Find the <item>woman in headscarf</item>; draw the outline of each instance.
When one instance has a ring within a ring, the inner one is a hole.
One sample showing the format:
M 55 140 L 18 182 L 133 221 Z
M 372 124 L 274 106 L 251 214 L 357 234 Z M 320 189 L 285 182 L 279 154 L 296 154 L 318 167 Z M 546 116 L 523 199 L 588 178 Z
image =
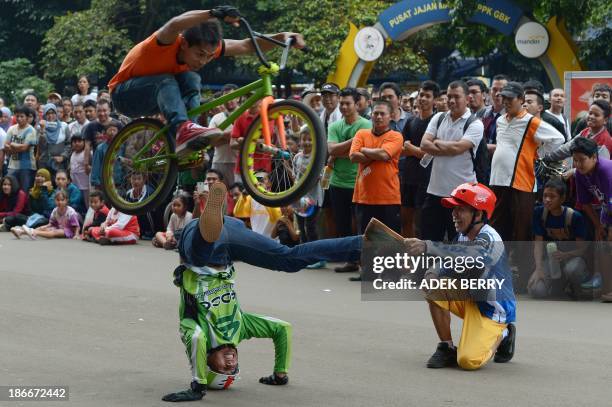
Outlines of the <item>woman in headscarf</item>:
M 42 135 L 39 139 L 39 168 L 47 168 L 53 173 L 66 168 L 70 151 L 70 146 L 67 134 L 67 124 L 61 121 L 57 113 L 57 107 L 51 103 L 47 103 L 43 109 L 43 116 L 45 120 L 41 122 L 41 131 Z
M 53 205 L 50 205 L 49 198 L 53 191 L 53 186 L 50 172 L 46 169 L 40 169 L 36 172 L 34 185 L 29 192 L 29 197 L 30 215 L 25 223 L 29 227 L 34 228 L 48 223 L 50 215 L 53 209 Z

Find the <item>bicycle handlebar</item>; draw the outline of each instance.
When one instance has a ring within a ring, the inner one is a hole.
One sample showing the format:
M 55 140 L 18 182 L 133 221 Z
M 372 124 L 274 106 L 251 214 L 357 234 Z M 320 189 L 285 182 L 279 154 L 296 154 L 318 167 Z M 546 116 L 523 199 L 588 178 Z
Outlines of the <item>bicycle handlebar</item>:
M 261 63 L 268 68 L 270 68 L 270 64 L 267 60 L 260 47 L 255 37 L 263 39 L 272 43 L 276 45 L 281 46 L 285 48 L 281 60 L 281 70 L 285 67 L 288 55 L 288 51 L 296 40 L 295 37 L 290 37 L 286 42 L 282 42 L 270 37 L 255 31 L 253 31 L 250 25 L 246 19 L 242 17 L 240 17 L 239 21 L 247 30 L 252 44 L 255 50 L 257 56 Z M 309 48 L 305 47 L 300 50 L 304 52 L 309 52 Z

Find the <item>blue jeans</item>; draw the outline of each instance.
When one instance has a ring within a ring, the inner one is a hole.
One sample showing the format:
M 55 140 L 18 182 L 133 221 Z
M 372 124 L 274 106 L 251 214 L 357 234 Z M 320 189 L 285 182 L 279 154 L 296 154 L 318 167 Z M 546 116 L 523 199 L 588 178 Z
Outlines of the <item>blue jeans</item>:
M 21 170 L 13 169 L 8 169 L 7 174 L 15 177 L 18 181 L 21 189 L 27 193 L 33 185 L 34 180 L 36 171 L 29 169 L 19 169 Z
M 309 265 L 320 261 L 341 262 L 355 262 L 360 260 L 362 245 L 362 236 L 354 236 L 345 238 L 320 240 L 291 247 L 282 245 L 276 241 L 248 229 L 242 221 L 226 216 L 220 238 L 214 243 L 206 242 L 201 236 L 198 225 L 198 218 L 193 220 L 185 226 L 181 235 L 178 246 L 181 257 L 189 265 L 200 267 L 207 265 L 227 266 L 236 260 L 242 261 L 251 265 L 268 269 L 289 272 L 297 272 Z
M 197 73 L 189 71 L 174 75 L 166 74 L 151 76 L 135 77 L 117 85 L 112 92 L 112 101 L 117 110 L 130 117 L 149 116 L 162 112 L 169 124 L 171 133 L 175 134 L 177 127 L 188 119 L 186 111 L 200 106 L 201 77 Z

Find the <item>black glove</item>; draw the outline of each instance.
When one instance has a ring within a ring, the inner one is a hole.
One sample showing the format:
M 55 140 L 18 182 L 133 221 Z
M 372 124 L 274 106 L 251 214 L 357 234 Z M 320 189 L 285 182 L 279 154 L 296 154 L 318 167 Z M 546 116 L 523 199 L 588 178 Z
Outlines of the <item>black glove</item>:
M 275 372 L 274 374 L 267 377 L 263 377 L 259 379 L 259 382 L 263 384 L 272 385 L 286 385 L 288 382 L 288 376 L 280 377 L 278 377 Z
M 235 7 L 227 5 L 223 5 L 215 7 L 211 10 L 211 15 L 219 20 L 223 20 L 227 17 L 232 17 L 236 18 L 241 17 L 239 10 Z
M 180 287 L 182 287 L 183 283 L 183 272 L 188 269 L 183 265 L 180 265 L 174 270 L 173 274 L 174 278 L 173 282 L 175 286 Z
M 192 382 L 190 389 L 174 393 L 168 394 L 162 397 L 163 401 L 173 402 L 192 401 L 201 400 L 204 396 L 206 394 L 207 386 L 200 384 L 196 382 Z

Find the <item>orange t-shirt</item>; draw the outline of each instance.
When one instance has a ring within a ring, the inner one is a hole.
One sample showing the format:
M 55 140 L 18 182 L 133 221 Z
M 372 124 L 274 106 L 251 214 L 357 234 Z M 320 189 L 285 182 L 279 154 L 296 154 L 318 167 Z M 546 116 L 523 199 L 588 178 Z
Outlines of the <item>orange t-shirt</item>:
M 158 42 L 157 37 L 157 32 L 154 33 L 131 49 L 126 56 L 117 73 L 110 81 L 108 85 L 111 93 L 115 86 L 128 80 L 135 77 L 149 76 L 165 74 L 170 74 L 174 75 L 191 70 L 189 66 L 185 64 L 178 64 L 177 57 L 182 37 L 178 36 L 173 44 L 163 45 Z M 221 42 L 215 51 L 214 58 L 219 58 L 223 51 L 223 42 Z
M 350 153 L 358 152 L 363 148 L 383 148 L 392 158 L 388 161 L 373 161 L 367 164 L 360 163 L 354 189 L 353 202 L 362 204 L 375 205 L 401 205 L 400 187 L 398 173 L 398 163 L 403 145 L 403 139 L 402 134 L 396 131 L 390 130 L 379 136 L 375 136 L 371 129 L 361 129 L 356 133 L 351 145 Z

